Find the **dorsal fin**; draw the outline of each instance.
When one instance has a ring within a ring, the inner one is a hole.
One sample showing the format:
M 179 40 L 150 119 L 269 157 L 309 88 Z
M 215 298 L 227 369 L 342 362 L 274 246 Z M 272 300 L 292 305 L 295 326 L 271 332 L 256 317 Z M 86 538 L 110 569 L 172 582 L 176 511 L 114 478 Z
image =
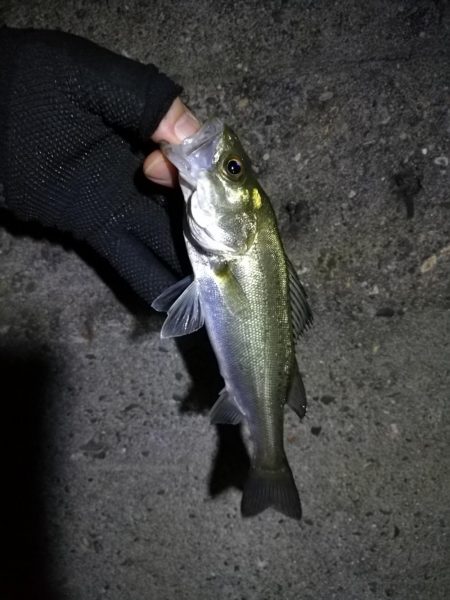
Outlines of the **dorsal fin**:
M 297 415 L 301 419 L 303 418 L 306 412 L 307 402 L 306 397 L 306 393 L 296 360 L 294 360 L 294 365 L 292 371 L 292 375 L 287 403 L 290 407 Z
M 294 339 L 296 340 L 312 325 L 313 319 L 312 312 L 307 300 L 307 294 L 302 284 L 299 279 L 294 267 L 289 259 L 287 259 L 289 278 L 289 285 L 293 327 L 294 333 Z

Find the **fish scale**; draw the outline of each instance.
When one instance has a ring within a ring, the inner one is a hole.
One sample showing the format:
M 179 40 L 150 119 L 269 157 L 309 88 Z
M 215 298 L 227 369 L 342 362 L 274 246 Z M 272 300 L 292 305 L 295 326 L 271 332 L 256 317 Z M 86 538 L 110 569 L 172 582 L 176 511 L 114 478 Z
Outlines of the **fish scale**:
M 287 402 L 301 418 L 305 412 L 306 399 L 295 356 L 295 340 L 311 321 L 311 314 L 304 290 L 286 256 L 270 201 L 256 180 L 248 158 L 235 134 L 218 120 L 211 120 L 196 134 L 179 145 L 166 145 L 162 150 L 179 170 L 181 185 L 186 202 L 185 239 L 194 277 L 185 280 L 162 294 L 154 303 L 155 309 L 167 311 L 168 315 L 162 330 L 162 336 L 172 337 L 189 333 L 205 325 L 224 380 L 225 386 L 211 412 L 212 423 L 247 423 L 252 443 L 251 467 L 243 495 L 241 509 L 244 516 L 251 516 L 271 507 L 291 517 L 301 518 L 301 505 L 297 489 L 284 451 L 283 434 L 284 407 Z

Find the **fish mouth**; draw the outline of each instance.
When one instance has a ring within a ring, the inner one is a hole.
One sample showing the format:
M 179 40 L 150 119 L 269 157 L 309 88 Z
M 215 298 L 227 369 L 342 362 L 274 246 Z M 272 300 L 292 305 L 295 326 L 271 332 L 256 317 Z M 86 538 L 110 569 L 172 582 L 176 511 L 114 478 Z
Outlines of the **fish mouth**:
M 162 143 L 161 146 L 162 151 L 169 161 L 179 170 L 180 176 L 192 189 L 196 188 L 198 179 L 201 173 L 211 169 L 219 140 L 224 128 L 223 124 L 219 119 L 215 118 L 208 121 L 193 135 L 184 139 L 180 144 L 174 144 Z

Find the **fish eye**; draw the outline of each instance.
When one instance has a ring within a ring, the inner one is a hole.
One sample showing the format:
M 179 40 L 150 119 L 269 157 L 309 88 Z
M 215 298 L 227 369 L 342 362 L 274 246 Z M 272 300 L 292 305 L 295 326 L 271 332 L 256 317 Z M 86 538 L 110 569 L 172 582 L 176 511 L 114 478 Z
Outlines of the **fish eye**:
M 242 162 L 239 158 L 235 157 L 230 157 L 225 160 L 224 169 L 227 175 L 233 179 L 239 179 L 242 175 L 244 170 Z

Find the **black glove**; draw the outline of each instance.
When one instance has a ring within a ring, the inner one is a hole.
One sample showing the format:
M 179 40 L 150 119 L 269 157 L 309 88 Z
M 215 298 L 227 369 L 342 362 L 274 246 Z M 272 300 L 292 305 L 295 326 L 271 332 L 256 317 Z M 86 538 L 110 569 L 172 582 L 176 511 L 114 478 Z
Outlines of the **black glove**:
M 81 38 L 60 32 L 10 29 L 5 27 L 0 30 L 0 182 L 3 186 L 3 204 L 18 217 L 72 233 L 74 237 L 85 240 L 117 270 L 148 304 L 172 281 L 180 269 L 173 243 L 168 213 L 163 198 L 151 198 L 136 188 L 135 179 L 141 171 L 141 150 L 181 89 L 151 65 L 143 65 L 113 53 Z

